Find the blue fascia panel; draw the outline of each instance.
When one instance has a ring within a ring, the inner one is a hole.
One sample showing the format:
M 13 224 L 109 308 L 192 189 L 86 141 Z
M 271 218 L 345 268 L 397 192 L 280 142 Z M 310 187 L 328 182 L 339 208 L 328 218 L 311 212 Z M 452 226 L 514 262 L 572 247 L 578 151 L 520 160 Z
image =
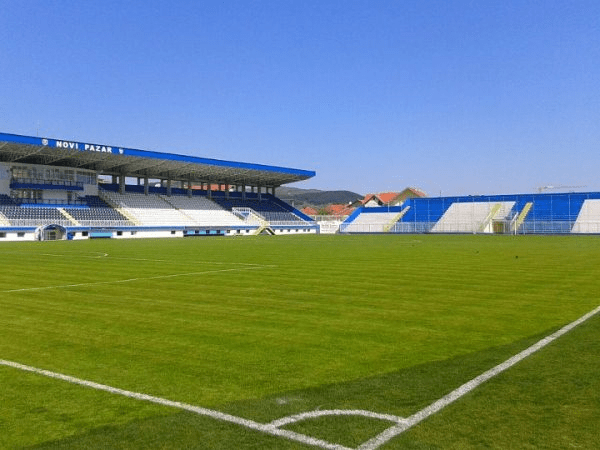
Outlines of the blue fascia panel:
M 130 149 L 123 149 L 123 154 L 127 156 L 136 156 L 144 158 L 149 158 L 172 161 L 208 165 L 231 168 L 251 170 L 265 171 L 290 174 L 307 177 L 314 177 L 317 172 L 297 169 L 266 165 L 222 160 L 189 156 L 174 154 L 170 154 L 151 151 Z
M 165 153 L 120 147 L 62 140 L 50 138 L 43 138 L 10 134 L 4 133 L 0 133 L 0 141 L 4 142 L 37 146 L 45 146 L 53 148 L 58 148 L 82 151 L 108 153 L 119 155 L 156 159 L 189 163 L 217 166 L 240 169 L 264 171 L 290 174 L 308 178 L 314 177 L 317 172 L 297 169 L 266 165 L 221 160 Z
M 362 214 L 377 213 L 393 212 L 397 212 L 398 213 L 402 211 L 402 206 L 380 206 L 376 207 L 364 207 L 362 210 Z
M 343 223 L 345 224 L 349 224 L 350 223 L 363 212 L 366 208 L 363 206 L 359 207 L 353 212 L 353 213 L 349 215 Z

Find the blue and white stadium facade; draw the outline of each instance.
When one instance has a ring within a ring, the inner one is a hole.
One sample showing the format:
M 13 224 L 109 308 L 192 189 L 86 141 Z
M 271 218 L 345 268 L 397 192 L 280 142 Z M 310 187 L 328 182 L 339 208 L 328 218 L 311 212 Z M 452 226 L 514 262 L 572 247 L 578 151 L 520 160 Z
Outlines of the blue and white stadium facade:
M 108 238 L 125 238 L 253 235 L 263 233 L 280 234 L 317 233 L 318 227 L 314 220 L 275 197 L 275 189 L 282 185 L 315 177 L 315 172 L 289 168 L 210 159 L 65 140 L 0 133 L 0 241 Z
M 600 234 L 600 192 L 579 193 L 550 193 L 426 198 L 409 198 L 400 206 L 389 207 L 359 208 L 340 225 L 340 233 L 472 233 L 505 234 Z

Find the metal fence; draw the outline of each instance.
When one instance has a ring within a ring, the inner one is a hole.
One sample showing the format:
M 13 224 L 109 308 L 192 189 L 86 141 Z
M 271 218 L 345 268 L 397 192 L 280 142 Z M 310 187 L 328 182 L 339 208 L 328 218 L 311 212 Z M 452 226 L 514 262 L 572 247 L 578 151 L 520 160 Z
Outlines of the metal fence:
M 575 219 L 571 220 L 535 220 L 525 221 L 521 224 L 517 224 L 515 218 L 504 220 L 495 220 L 486 225 L 482 223 L 474 223 L 467 220 L 443 224 L 436 222 L 398 222 L 392 225 L 383 223 L 357 224 L 341 224 L 339 229 L 341 233 L 395 233 L 400 234 L 404 233 L 411 234 L 433 233 L 448 234 L 452 233 L 461 234 L 511 234 L 516 235 L 539 234 L 600 234 L 600 220 L 594 221 L 579 222 Z

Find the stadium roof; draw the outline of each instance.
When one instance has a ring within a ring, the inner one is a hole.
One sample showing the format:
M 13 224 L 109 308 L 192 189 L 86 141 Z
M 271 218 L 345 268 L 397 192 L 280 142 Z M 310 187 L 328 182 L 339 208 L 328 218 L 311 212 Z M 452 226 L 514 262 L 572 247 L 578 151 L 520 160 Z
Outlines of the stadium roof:
M 142 177 L 177 180 L 210 182 L 216 184 L 222 184 L 272 187 L 307 179 L 315 176 L 315 172 L 290 168 L 228 161 L 165 153 L 55 139 L 0 133 L 0 162 L 15 162 L 31 164 L 51 165 L 94 170 L 102 174 L 117 174 L 129 177 Z

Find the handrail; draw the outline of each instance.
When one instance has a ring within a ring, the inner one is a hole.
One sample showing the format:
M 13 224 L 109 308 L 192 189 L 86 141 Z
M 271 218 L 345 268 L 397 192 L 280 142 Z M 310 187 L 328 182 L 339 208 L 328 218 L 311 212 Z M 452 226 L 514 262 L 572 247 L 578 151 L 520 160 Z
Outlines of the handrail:
M 57 180 L 53 179 L 51 180 L 40 178 L 17 178 L 13 177 L 10 181 L 11 184 L 15 183 L 20 184 L 44 185 L 61 186 L 66 186 L 83 187 L 85 183 L 76 181 L 68 180 Z

